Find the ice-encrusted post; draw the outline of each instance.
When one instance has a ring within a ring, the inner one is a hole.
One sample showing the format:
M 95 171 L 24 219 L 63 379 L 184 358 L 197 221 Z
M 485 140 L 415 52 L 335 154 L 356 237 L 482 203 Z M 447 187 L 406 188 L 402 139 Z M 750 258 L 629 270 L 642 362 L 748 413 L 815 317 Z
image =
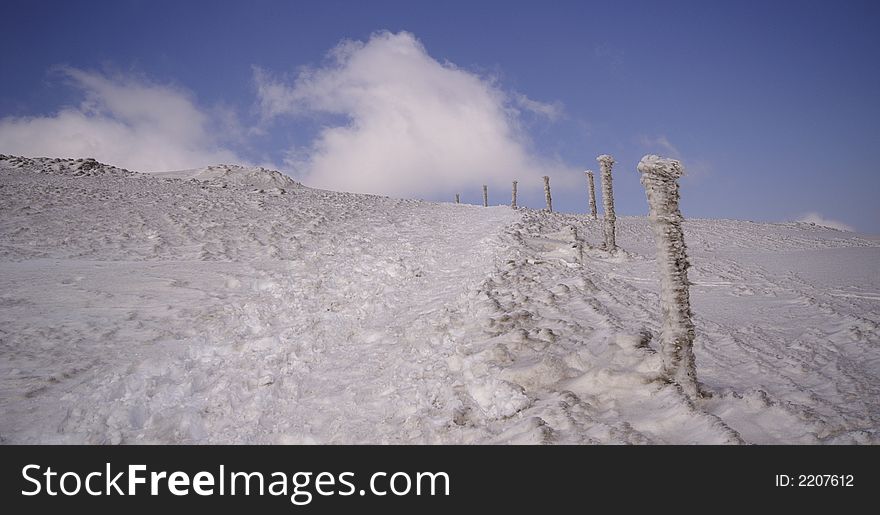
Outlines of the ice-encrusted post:
M 604 154 L 597 157 L 600 167 L 603 199 L 604 215 L 604 249 L 609 252 L 613 252 L 617 249 L 615 237 L 615 225 L 616 219 L 614 211 L 614 205 L 612 183 L 612 176 L 611 172 L 614 161 L 613 156 Z
M 589 202 L 590 215 L 592 219 L 595 220 L 597 219 L 597 211 L 595 198 L 594 175 L 592 171 L 589 170 L 585 172 L 588 180 Z
M 548 211 L 552 212 L 552 202 L 550 186 L 550 180 L 549 176 L 543 176 L 546 207 Z
M 513 209 L 517 209 L 517 186 L 518 182 L 514 180 L 513 182 L 512 180 L 512 193 L 511 208 Z
M 483 203 L 484 207 L 488 207 L 488 192 L 487 185 L 483 185 Z
M 682 229 L 682 217 L 679 207 L 679 190 L 677 179 L 684 173 L 679 161 L 646 154 L 637 166 L 641 176 L 640 181 L 645 188 L 649 210 L 649 220 L 655 236 L 660 277 L 660 296 L 663 321 L 660 339 L 660 349 L 663 365 L 663 373 L 668 380 L 680 386 L 686 395 L 694 399 L 699 395 L 696 377 L 695 363 L 692 345 L 695 337 L 695 331 L 691 316 L 687 273 L 688 263 Z
M 455 203 L 458 204 L 460 203 L 460 195 L 461 194 L 457 193 L 455 195 Z

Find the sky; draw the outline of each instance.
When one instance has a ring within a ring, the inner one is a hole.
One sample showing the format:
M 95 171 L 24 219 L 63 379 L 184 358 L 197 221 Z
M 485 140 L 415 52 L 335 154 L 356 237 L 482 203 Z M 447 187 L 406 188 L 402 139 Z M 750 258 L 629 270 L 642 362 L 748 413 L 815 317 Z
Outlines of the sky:
M 880 235 L 880 167 L 873 153 L 880 145 L 880 3 L 849 1 L 602 1 L 408 1 L 404 2 L 278 1 L 82 1 L 5 0 L 0 27 L 0 154 L 89 158 L 140 171 L 193 168 L 223 162 L 265 166 L 281 170 L 314 187 L 446 201 L 461 193 L 463 202 L 481 203 L 481 185 L 488 184 L 491 204 L 509 203 L 511 180 L 519 181 L 520 205 L 543 207 L 542 175 L 550 176 L 555 210 L 582 213 L 587 207 L 585 170 L 598 171 L 596 155 L 613 154 L 616 214 L 644 215 L 648 210 L 635 166 L 645 153 L 681 159 L 687 174 L 681 179 L 682 209 L 686 217 L 780 221 L 806 220 Z

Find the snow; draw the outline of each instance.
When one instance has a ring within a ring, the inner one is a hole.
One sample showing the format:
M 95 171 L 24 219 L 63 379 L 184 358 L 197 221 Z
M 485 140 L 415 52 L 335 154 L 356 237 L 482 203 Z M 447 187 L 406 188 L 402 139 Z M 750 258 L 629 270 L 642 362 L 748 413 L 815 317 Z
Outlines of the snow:
M 663 380 L 658 341 L 661 323 L 654 238 L 646 217 L 617 217 L 617 254 L 602 251 L 603 221 L 584 216 L 533 210 L 436 203 L 310 189 L 270 170 L 229 166 L 162 174 L 133 173 L 89 161 L 2 157 L 0 170 L 0 440 L 9 443 L 880 443 L 880 308 L 880 239 L 803 223 L 765 224 L 728 220 L 685 220 L 683 226 L 689 259 L 697 377 L 708 396 L 691 400 Z

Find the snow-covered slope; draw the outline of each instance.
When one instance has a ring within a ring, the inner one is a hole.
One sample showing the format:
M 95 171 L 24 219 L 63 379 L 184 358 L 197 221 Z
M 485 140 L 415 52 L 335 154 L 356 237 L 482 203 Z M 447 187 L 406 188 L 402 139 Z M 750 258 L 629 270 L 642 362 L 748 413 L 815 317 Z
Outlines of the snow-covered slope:
M 765 224 L 720 220 L 690 220 L 684 225 L 690 256 L 698 377 L 712 397 L 689 403 L 675 388 L 657 382 L 656 336 L 660 322 L 652 235 L 644 217 L 618 218 L 618 243 L 626 252 L 613 258 L 593 247 L 603 240 L 601 222 L 577 215 L 423 202 L 309 189 L 274 171 L 228 166 L 168 174 L 139 174 L 88 161 L 2 157 L 0 166 L 0 438 L 4 443 L 284 442 L 361 443 L 880 443 L 880 337 L 880 239 L 803 224 Z

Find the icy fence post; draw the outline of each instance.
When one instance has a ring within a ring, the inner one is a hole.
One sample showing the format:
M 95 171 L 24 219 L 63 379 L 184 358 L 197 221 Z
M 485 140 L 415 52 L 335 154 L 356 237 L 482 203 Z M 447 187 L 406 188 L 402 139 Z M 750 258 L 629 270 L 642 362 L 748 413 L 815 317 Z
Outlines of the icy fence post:
M 518 182 L 514 180 L 512 183 L 512 195 L 511 208 L 513 209 L 517 209 L 517 186 Z
M 483 203 L 484 207 L 488 207 L 488 194 L 487 185 L 483 185 Z
M 597 220 L 597 211 L 595 197 L 594 177 L 594 173 L 589 170 L 585 172 L 588 180 L 589 194 L 589 207 L 591 216 L 593 220 Z
M 681 387 L 685 394 L 692 398 L 698 397 L 694 355 L 692 347 L 696 332 L 691 317 L 687 272 L 688 264 L 681 223 L 682 217 L 679 207 L 679 188 L 677 180 L 684 172 L 679 161 L 646 154 L 637 166 L 641 176 L 640 181 L 645 188 L 649 210 L 649 220 L 655 235 L 660 276 L 660 296 L 663 321 L 660 340 L 660 350 L 663 362 L 663 372 L 667 379 Z
M 612 177 L 611 172 L 614 161 L 613 157 L 604 153 L 596 158 L 600 165 L 603 196 L 604 218 L 604 246 L 606 251 L 613 252 L 617 249 L 615 238 L 615 223 L 616 219 L 614 211 L 614 205 L 612 185 Z
M 552 201 L 550 187 L 550 180 L 549 176 L 543 176 L 546 207 L 548 211 L 552 212 Z
M 460 203 L 460 194 L 456 193 L 455 196 L 455 203 L 458 204 Z

